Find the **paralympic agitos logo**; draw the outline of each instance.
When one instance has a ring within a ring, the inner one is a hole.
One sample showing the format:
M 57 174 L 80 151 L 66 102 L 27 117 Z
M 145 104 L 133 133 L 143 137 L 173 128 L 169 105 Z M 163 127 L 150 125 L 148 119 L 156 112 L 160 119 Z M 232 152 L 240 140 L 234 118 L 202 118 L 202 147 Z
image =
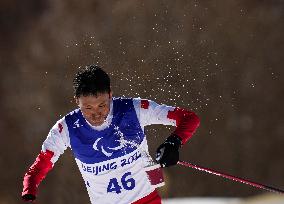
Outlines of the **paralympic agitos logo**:
M 108 147 L 104 146 L 103 137 L 97 138 L 93 145 L 93 148 L 94 150 L 102 152 L 105 156 L 110 157 L 112 156 L 114 152 L 120 150 L 124 148 L 129 147 L 133 148 L 134 147 L 138 148 L 139 146 L 139 144 L 138 144 L 133 141 L 126 140 L 123 134 L 119 129 L 118 127 L 115 127 L 116 132 L 114 133 L 119 136 L 119 139 L 114 141 L 119 144 L 118 145 L 113 147 Z
M 114 147 L 104 147 L 103 144 L 99 145 L 98 144 L 100 140 L 101 142 L 102 137 L 101 137 L 97 139 L 93 145 L 94 150 L 99 151 L 100 151 L 105 155 L 108 157 L 111 157 L 114 151 L 121 149 L 124 147 L 121 142 L 118 146 Z M 118 140 L 117 140 L 115 141 L 120 141 Z

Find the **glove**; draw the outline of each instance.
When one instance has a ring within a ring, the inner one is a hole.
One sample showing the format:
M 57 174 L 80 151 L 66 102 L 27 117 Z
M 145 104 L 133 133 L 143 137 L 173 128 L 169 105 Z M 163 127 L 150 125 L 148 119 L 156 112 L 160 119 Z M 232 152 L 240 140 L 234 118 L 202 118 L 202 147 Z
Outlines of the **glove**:
M 34 195 L 30 194 L 26 194 L 22 196 L 22 199 L 27 202 L 31 202 L 35 200 L 36 198 Z
M 172 134 L 174 135 L 169 136 L 164 143 L 159 146 L 156 152 L 156 161 L 163 167 L 170 167 L 168 166 L 176 165 L 179 160 L 179 149 L 182 143 L 182 141 L 180 137 L 176 135 Z

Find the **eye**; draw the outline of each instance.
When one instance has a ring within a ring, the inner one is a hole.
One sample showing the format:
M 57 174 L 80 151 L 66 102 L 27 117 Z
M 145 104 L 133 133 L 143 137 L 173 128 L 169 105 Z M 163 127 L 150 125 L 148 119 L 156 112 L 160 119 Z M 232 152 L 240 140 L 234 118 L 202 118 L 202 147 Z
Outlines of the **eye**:
M 101 108 L 102 108 L 106 106 L 106 104 L 103 104 L 98 106 Z

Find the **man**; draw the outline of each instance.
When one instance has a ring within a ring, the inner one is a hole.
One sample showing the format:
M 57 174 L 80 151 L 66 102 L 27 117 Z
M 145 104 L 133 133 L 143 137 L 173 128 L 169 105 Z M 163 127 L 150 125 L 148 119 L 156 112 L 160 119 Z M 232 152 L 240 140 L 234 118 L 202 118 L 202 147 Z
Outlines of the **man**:
M 179 148 L 192 136 L 199 124 L 199 119 L 193 112 L 164 105 L 159 105 L 152 101 L 135 98 L 118 98 L 112 97 L 112 93 L 110 87 L 110 79 L 106 72 L 97 66 L 91 65 L 80 71 L 76 75 L 73 83 L 75 94 L 75 98 L 79 108 L 71 112 L 58 121 L 50 131 L 47 138 L 42 145 L 42 150 L 32 165 L 24 176 L 22 198 L 26 201 L 31 201 L 35 200 L 37 193 L 37 188 L 48 172 L 53 168 L 54 164 L 67 147 L 71 148 L 87 189 L 91 203 L 106 204 L 128 204 L 132 203 L 139 204 L 160 204 L 162 200 L 155 189 L 162 180 L 155 182 L 152 174 L 147 171 L 147 166 L 151 165 L 151 159 L 148 152 L 148 147 L 146 138 L 144 134 L 144 127 L 153 124 L 159 124 L 176 126 L 175 131 L 158 147 L 156 160 L 162 167 L 166 167 L 177 164 L 179 157 Z

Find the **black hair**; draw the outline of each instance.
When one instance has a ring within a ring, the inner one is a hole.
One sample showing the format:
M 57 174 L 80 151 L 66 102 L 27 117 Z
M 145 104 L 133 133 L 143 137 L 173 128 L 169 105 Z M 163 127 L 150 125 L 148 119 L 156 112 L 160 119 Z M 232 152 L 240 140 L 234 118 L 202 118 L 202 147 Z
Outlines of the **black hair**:
M 85 68 L 78 71 L 73 81 L 74 94 L 77 98 L 81 96 L 87 96 L 92 95 L 97 96 L 98 94 L 105 93 L 110 93 L 111 89 L 110 88 L 110 79 L 107 73 L 97 65 L 90 65 L 85 67 Z

